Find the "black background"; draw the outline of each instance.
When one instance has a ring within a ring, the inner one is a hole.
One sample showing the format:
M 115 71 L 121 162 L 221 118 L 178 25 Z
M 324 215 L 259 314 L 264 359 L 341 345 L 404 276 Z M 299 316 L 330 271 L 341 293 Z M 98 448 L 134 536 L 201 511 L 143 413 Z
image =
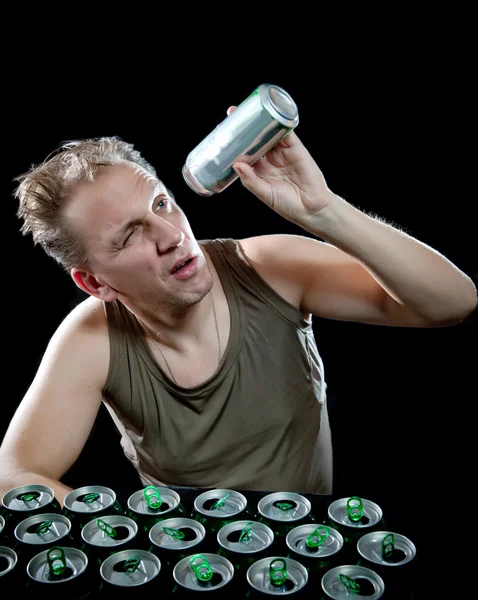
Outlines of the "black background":
M 34 74 L 19 67 L 11 78 L 6 100 L 2 183 L 3 281 L 3 381 L 0 439 L 34 375 L 49 339 L 65 315 L 84 297 L 61 268 L 19 232 L 13 178 L 41 160 L 65 140 L 114 134 L 132 143 L 151 161 L 186 213 L 197 238 L 242 237 L 272 233 L 308 234 L 275 214 L 236 182 L 223 193 L 208 199 L 195 195 L 182 180 L 181 169 L 188 152 L 224 118 L 228 107 L 241 102 L 260 83 L 274 83 L 285 88 L 297 102 L 301 119 L 296 131 L 321 168 L 331 189 L 365 212 L 376 213 L 442 253 L 478 282 L 478 266 L 475 228 L 476 192 L 472 183 L 468 139 L 471 135 L 471 88 L 466 38 L 451 45 L 438 33 L 423 40 L 422 32 L 410 26 L 386 43 L 387 32 L 375 43 L 351 43 L 343 54 L 326 45 L 284 57 L 263 49 L 260 61 L 228 56 L 222 64 L 215 64 L 213 50 L 206 61 L 189 52 L 187 61 L 160 61 L 170 50 L 160 45 L 150 65 L 140 60 L 67 61 L 55 63 L 55 72 L 48 75 L 38 62 Z M 458 326 L 434 329 L 389 328 L 315 318 L 314 326 L 328 381 L 336 464 L 335 493 L 356 494 L 371 499 L 385 494 L 410 514 L 410 520 L 445 510 L 443 496 L 462 489 L 473 422 L 470 417 L 475 395 L 477 313 Z M 117 435 L 103 409 L 83 453 L 64 481 L 75 487 L 93 482 L 111 485 L 130 477 L 134 488 L 135 480 L 120 450 Z

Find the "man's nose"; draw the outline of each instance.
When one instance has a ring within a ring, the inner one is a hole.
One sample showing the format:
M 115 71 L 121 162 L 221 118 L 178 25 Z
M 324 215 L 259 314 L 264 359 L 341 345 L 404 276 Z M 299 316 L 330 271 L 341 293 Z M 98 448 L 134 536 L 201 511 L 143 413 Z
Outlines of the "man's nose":
M 179 246 L 184 242 L 185 236 L 182 230 L 181 230 L 163 218 L 158 216 L 154 216 L 151 221 L 149 232 L 151 238 L 155 243 L 160 254 L 168 252 Z

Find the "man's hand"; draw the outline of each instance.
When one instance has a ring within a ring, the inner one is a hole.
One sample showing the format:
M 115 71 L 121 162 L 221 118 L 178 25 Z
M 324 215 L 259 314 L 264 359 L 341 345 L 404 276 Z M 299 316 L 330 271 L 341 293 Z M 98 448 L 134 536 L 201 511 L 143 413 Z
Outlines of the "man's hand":
M 243 162 L 236 162 L 232 165 L 245 187 L 279 214 L 300 226 L 306 227 L 309 220 L 320 211 L 328 207 L 332 202 L 334 194 L 328 188 L 322 173 L 313 159 L 294 131 L 292 131 L 266 153 L 264 157 L 251 166 Z M 237 107 L 233 106 L 226 111 L 228 115 Z

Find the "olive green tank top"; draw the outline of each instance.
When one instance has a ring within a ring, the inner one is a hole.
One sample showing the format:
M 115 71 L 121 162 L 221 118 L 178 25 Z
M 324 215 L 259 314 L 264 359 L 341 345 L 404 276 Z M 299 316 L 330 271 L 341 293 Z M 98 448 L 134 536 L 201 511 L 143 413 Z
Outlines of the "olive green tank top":
M 119 431 L 124 452 L 137 471 L 144 485 L 180 486 L 332 494 L 332 443 L 327 410 L 323 363 L 318 352 L 312 326 L 299 311 L 280 296 L 258 275 L 243 254 L 240 245 L 232 238 L 200 241 L 213 261 L 223 286 L 230 310 L 231 322 L 229 341 L 218 369 L 210 378 L 194 388 L 183 388 L 174 383 L 157 364 L 148 347 L 135 317 L 120 302 L 105 303 L 110 339 L 110 367 L 103 394 L 103 400 Z

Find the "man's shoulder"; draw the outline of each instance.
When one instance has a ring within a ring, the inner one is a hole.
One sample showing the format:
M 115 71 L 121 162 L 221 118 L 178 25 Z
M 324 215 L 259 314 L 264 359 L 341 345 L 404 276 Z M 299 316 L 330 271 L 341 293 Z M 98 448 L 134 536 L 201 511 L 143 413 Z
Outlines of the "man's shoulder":
M 95 297 L 89 296 L 85 299 L 80 301 L 64 318 L 58 328 L 58 333 L 73 335 L 100 333 L 106 331 L 106 316 L 103 302 Z

